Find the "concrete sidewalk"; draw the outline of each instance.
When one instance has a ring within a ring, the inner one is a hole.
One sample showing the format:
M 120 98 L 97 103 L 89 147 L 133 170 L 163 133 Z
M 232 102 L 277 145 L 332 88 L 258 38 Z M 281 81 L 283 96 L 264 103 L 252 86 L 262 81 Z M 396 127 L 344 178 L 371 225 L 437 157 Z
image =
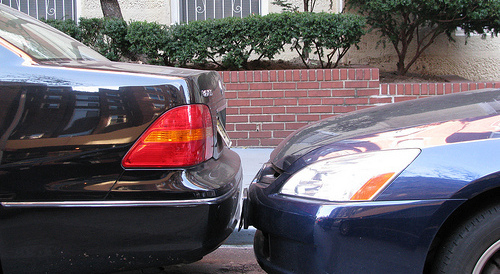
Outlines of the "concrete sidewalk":
M 243 186 L 244 188 L 248 187 L 250 183 L 253 179 L 262 166 L 270 159 L 270 155 L 273 150 L 272 148 L 244 148 L 238 147 L 236 148 L 232 148 L 232 150 L 239 154 L 242 161 L 243 173 Z

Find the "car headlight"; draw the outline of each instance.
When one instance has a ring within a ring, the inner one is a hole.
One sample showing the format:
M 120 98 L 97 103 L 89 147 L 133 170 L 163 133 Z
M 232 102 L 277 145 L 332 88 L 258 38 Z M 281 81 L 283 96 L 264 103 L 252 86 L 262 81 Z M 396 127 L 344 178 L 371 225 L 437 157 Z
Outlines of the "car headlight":
M 372 200 L 414 160 L 420 153 L 420 149 L 403 149 L 401 150 L 391 150 L 356 154 L 323 160 L 314 163 L 305 167 L 291 176 L 281 189 L 281 194 L 333 201 L 349 201 Z

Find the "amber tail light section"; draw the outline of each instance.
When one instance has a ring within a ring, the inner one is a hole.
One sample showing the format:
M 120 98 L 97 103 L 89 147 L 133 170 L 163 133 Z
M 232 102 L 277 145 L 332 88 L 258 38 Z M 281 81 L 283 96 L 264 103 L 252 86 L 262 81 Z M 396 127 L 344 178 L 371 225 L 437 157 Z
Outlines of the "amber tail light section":
M 168 111 L 161 116 L 145 131 L 128 152 L 122 160 L 122 164 L 124 168 L 155 168 L 186 167 L 195 165 L 207 160 L 213 156 L 213 125 L 209 108 L 205 105 L 197 104 L 176 107 Z

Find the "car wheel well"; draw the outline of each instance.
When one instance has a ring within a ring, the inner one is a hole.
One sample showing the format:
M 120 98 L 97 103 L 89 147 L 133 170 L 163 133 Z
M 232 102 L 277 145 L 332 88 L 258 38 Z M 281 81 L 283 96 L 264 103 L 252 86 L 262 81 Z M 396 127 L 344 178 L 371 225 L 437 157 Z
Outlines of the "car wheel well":
M 441 227 L 434 239 L 427 255 L 424 271 L 424 273 L 431 273 L 436 257 L 436 251 L 443 243 L 447 238 L 447 237 L 453 230 L 467 219 L 484 209 L 500 202 L 498 198 L 500 194 L 500 187 L 499 187 L 480 194 L 464 203 L 452 213 Z

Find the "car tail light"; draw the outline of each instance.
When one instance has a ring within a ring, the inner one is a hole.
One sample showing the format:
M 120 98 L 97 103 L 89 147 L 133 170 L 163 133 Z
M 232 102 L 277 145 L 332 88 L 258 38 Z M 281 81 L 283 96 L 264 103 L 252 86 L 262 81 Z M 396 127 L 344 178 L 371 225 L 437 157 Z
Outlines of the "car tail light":
M 211 116 L 209 108 L 205 105 L 196 104 L 176 107 L 168 111 L 161 116 L 149 127 L 132 147 L 122 160 L 123 167 L 128 168 L 142 168 L 183 167 L 196 165 L 212 157 L 213 153 L 213 129 Z

